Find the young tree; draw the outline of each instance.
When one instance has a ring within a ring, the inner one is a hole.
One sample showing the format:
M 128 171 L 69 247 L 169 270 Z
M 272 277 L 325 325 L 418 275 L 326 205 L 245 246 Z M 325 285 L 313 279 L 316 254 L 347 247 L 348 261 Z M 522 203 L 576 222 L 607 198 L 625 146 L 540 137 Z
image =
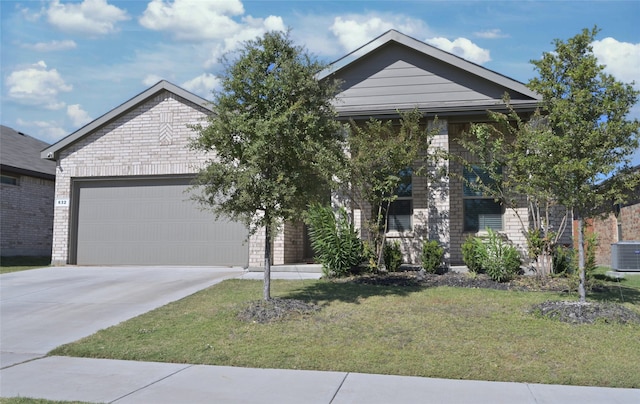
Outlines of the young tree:
M 435 153 L 427 153 L 433 137 L 437 132 L 437 123 L 433 124 L 434 129 L 428 129 L 421 125 L 422 114 L 416 109 L 408 112 L 401 112 L 399 120 L 389 120 L 383 121 L 372 118 L 363 124 L 351 123 L 351 132 L 348 140 L 350 157 L 345 182 L 349 184 L 347 195 L 353 205 L 361 210 L 366 228 L 366 236 L 374 247 L 377 255 L 376 267 L 381 266 L 390 206 L 398 197 L 398 193 L 409 192 L 407 180 L 414 176 L 426 175 L 428 167 L 434 167 Z
M 566 41 L 554 40 L 555 51 L 544 53 L 541 59 L 532 61 L 539 76 L 529 81 L 529 87 L 543 96 L 543 109 L 547 116 L 551 131 L 542 151 L 548 163 L 546 167 L 549 176 L 555 180 L 551 191 L 559 203 L 571 209 L 577 219 L 579 239 L 580 301 L 585 302 L 584 244 L 583 239 L 583 218 L 591 214 L 605 202 L 619 202 L 637 181 L 626 175 L 630 156 L 639 145 L 640 121 L 627 117 L 632 106 L 637 102 L 639 93 L 632 86 L 618 81 L 611 75 L 604 72 L 604 66 L 599 64 L 591 46 L 599 30 L 595 27 L 584 31 Z M 612 177 L 604 186 L 599 186 L 603 179 Z
M 301 218 L 301 213 L 309 203 L 327 198 L 333 173 L 344 163 L 343 135 L 331 102 L 338 90 L 338 85 L 330 80 L 318 81 L 314 75 L 325 67 L 302 47 L 294 45 L 287 32 L 268 32 L 263 37 L 245 42 L 241 49 L 222 58 L 224 70 L 220 76 L 222 89 L 214 93 L 212 104 L 213 112 L 206 124 L 193 126 L 198 133 L 191 146 L 210 155 L 207 165 L 200 171 L 195 183 L 202 192 L 194 198 L 216 213 L 247 224 L 252 234 L 259 228 L 265 228 L 264 285 L 263 299 L 270 300 L 270 282 L 271 244 L 274 233 L 283 222 Z
M 541 276 L 549 275 L 552 270 L 551 253 L 565 230 L 568 218 L 568 212 L 556 223 L 555 210 L 561 209 L 549 189 L 556 187 L 556 179 L 548 175 L 547 168 L 549 162 L 544 152 L 551 131 L 545 120 L 537 111 L 525 120 L 511 107 L 509 99 L 505 96 L 505 103 L 509 109 L 509 113 L 489 112 L 490 123 L 472 124 L 469 130 L 460 141 L 472 158 L 466 160 L 458 157 L 469 172 L 480 169 L 474 181 L 463 178 L 471 189 L 493 198 L 512 211 L 519 220 L 522 232 L 526 239 L 529 257 L 535 260 L 537 273 Z M 524 205 L 527 209 L 526 215 L 521 214 L 520 208 Z

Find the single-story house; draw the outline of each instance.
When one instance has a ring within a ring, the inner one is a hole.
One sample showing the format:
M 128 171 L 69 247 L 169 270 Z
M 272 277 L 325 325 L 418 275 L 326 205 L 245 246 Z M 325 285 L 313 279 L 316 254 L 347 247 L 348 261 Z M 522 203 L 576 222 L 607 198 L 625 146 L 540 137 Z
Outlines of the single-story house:
M 50 256 L 52 248 L 54 201 L 55 163 L 40 158 L 40 152 L 49 144 L 5 126 L 0 126 L 0 193 L 1 197 L 0 220 L 0 255 L 4 257 L 11 256 Z
M 187 148 L 189 140 L 195 134 L 187 125 L 197 123 L 210 112 L 205 100 L 164 80 L 42 151 L 42 157 L 57 161 L 53 264 L 154 264 L 262 266 L 264 246 L 259 234 L 246 241 L 248 231 L 241 224 L 215 219 L 210 212 L 201 211 L 184 192 L 193 176 L 207 158 Z M 519 82 L 392 30 L 342 58 L 319 74 L 319 80 L 335 76 L 343 82 L 336 104 L 340 119 L 398 118 L 398 110 L 418 109 L 424 112 L 426 121 L 437 115 L 441 129 L 432 145 L 454 153 L 465 154 L 456 140 L 470 123 L 487 120 L 487 110 L 505 110 L 503 95 L 508 92 L 514 109 L 524 115 L 533 113 L 541 98 Z M 407 260 L 415 260 L 419 241 L 427 237 L 440 240 L 447 248 L 449 264 L 462 264 L 460 247 L 465 237 L 491 227 L 505 233 L 510 240 L 524 248 L 524 239 L 515 215 L 490 199 L 467 191 L 458 176 L 450 176 L 430 184 L 423 178 L 412 178 L 412 194 L 404 195 L 394 214 L 399 226 L 390 230 L 389 237 L 402 240 Z M 305 262 L 311 254 L 303 225 L 287 223 L 273 243 L 273 265 Z M 463 169 L 454 162 L 441 161 L 447 170 L 463 175 Z M 353 211 L 354 219 L 360 220 L 362 212 Z

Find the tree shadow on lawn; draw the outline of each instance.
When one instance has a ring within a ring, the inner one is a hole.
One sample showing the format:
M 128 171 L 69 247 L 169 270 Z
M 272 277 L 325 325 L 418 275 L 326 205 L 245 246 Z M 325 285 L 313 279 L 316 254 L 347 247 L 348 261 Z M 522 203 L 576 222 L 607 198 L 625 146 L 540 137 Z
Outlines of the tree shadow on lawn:
M 624 280 L 619 281 L 611 280 L 603 276 L 596 275 L 593 277 L 604 281 L 601 285 L 594 287 L 592 291 L 587 293 L 587 298 L 598 301 L 604 301 L 618 303 L 630 303 L 636 305 L 640 305 L 640 292 L 637 288 L 625 286 L 624 284 Z
M 282 298 L 300 300 L 312 303 L 322 307 L 336 301 L 358 304 L 368 298 L 378 296 L 395 296 L 404 297 L 424 289 L 426 287 L 417 285 L 405 286 L 371 285 L 346 281 L 325 281 L 314 282 L 314 283 L 288 293 Z

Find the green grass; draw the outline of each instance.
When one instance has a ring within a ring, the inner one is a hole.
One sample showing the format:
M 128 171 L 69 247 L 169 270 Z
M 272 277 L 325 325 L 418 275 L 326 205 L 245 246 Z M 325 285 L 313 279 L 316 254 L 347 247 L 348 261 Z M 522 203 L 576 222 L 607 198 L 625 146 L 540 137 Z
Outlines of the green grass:
M 50 265 L 51 261 L 51 256 L 43 257 L 17 256 L 10 257 L 0 257 L 0 274 L 14 272 L 31 269 L 40 268 L 46 267 Z
M 627 272 L 623 273 L 625 278 L 618 279 L 614 279 L 605 275 L 607 272 L 611 271 L 611 267 L 599 266 L 594 272 L 594 277 L 599 280 L 603 281 L 604 284 L 609 285 L 618 285 L 629 288 L 634 288 L 640 290 L 640 272 Z
M 551 299 L 568 299 L 567 294 L 503 291 L 443 287 L 425 288 L 378 286 L 320 281 L 272 281 L 273 296 L 294 298 L 317 303 L 323 308 L 315 314 L 270 324 L 245 323 L 238 320 L 237 315 L 249 301 L 261 297 L 261 281 L 229 280 L 201 292 L 95 334 L 78 342 L 57 348 L 50 354 L 88 357 L 268 368 L 306 369 L 447 378 L 639 388 L 640 326 L 615 324 L 569 325 L 527 313 L 530 305 Z M 627 302 L 626 306 L 638 310 L 640 306 Z

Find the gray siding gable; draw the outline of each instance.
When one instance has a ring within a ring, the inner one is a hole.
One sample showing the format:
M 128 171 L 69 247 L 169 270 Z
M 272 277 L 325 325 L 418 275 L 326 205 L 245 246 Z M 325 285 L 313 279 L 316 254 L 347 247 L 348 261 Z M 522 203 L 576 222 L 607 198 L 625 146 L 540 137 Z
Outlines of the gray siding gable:
M 209 111 L 212 111 L 208 101 L 190 92 L 167 81 L 163 80 L 98 118 L 52 145 L 41 152 L 41 158 L 45 159 L 58 160 L 60 151 L 84 138 L 100 128 L 117 119 L 130 111 L 143 104 L 156 95 L 164 91 L 168 91 Z
M 335 63 L 318 75 L 320 79 L 332 77 L 342 81 L 342 90 L 337 97 L 336 108 L 341 116 L 359 116 L 395 114 L 397 110 L 405 110 L 417 107 L 424 112 L 441 114 L 470 113 L 483 113 L 487 110 L 505 108 L 501 98 L 507 92 L 510 96 L 515 109 L 534 110 L 541 98 L 521 83 L 394 31 L 389 32 Z

